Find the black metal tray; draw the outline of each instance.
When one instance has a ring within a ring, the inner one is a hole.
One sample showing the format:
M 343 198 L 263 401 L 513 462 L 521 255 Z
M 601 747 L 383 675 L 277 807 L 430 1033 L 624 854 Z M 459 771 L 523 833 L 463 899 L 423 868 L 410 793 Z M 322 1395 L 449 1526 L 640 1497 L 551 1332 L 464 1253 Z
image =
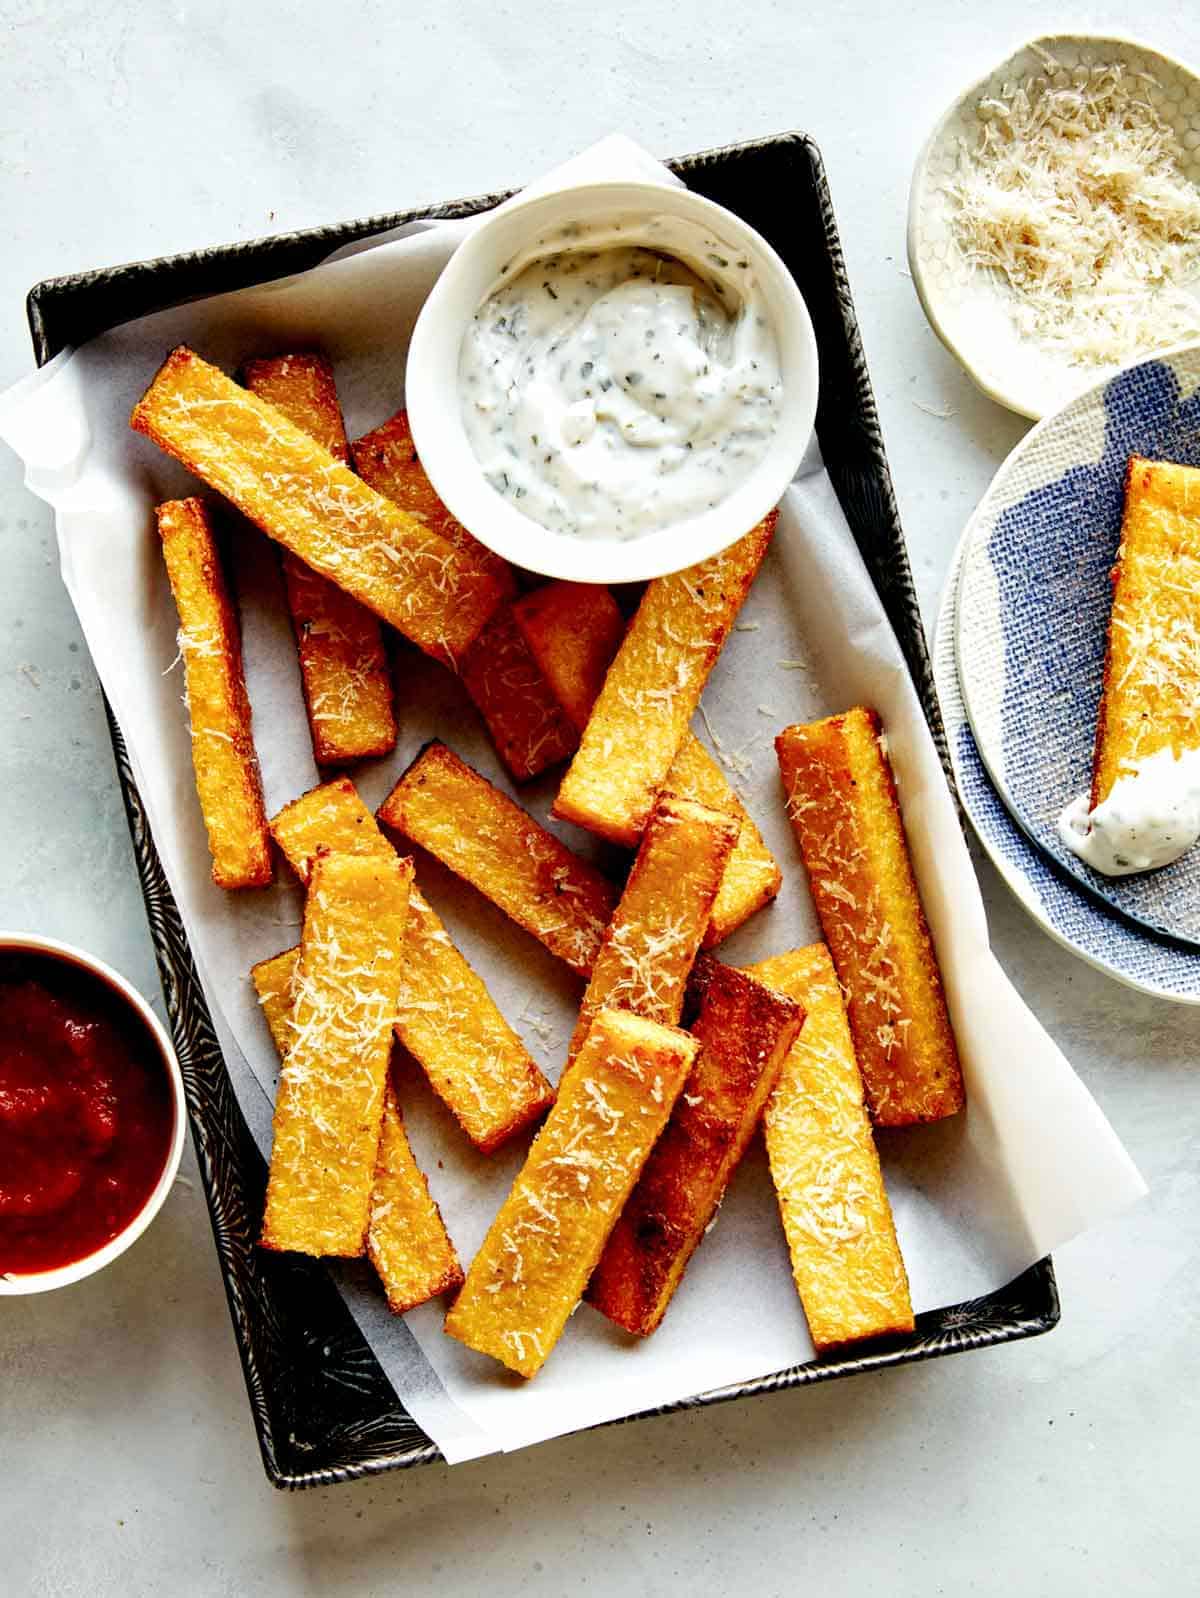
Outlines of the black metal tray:
M 266 1472 L 273 1484 L 296 1489 L 434 1461 L 440 1453 L 403 1408 L 319 1262 L 256 1250 L 266 1170 L 234 1097 L 181 922 L 160 865 L 118 727 L 109 715 L 112 740 L 166 1002 L 185 1082 L 195 1147 Z M 792 133 L 684 157 L 669 164 L 693 189 L 737 212 L 769 239 L 793 272 L 811 313 L 822 365 L 817 428 L 824 461 L 903 651 L 951 782 L 928 652 L 821 156 L 810 138 Z M 123 322 L 181 302 L 282 277 L 310 268 L 341 247 L 418 219 L 463 217 L 485 210 L 507 196 L 496 194 L 44 281 L 28 295 L 28 318 L 38 364 Z M 1039 1335 L 1057 1324 L 1059 1309 L 1052 1264 L 1047 1257 L 997 1293 L 920 1315 L 915 1333 L 846 1357 L 821 1359 L 668 1407 L 693 1407 Z

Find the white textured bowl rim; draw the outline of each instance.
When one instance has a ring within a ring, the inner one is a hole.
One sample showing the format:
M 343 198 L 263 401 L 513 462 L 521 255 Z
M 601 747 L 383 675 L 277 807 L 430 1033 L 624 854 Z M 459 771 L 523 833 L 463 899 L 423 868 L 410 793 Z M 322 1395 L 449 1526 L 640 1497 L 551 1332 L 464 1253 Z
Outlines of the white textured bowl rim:
M 950 335 L 939 315 L 936 298 L 931 295 L 916 242 L 929 160 L 948 123 L 972 97 L 979 97 L 989 81 L 1022 54 L 1035 48 L 1051 51 L 1057 45 L 1101 46 L 1112 45 L 1159 59 L 1175 70 L 1196 77 L 1191 66 L 1166 50 L 1133 36 L 1110 30 L 1097 34 L 1064 31 L 1026 39 L 954 97 L 936 122 L 917 156 L 911 181 L 907 217 L 906 242 L 910 274 L 922 308 L 933 331 L 979 389 L 991 399 L 1019 415 L 1036 422 L 1059 410 L 1074 394 L 1052 394 L 1045 404 L 1030 400 L 1027 395 L 1012 390 L 981 372 L 967 349 Z M 1079 393 L 1085 392 L 1095 384 L 1109 379 L 1121 366 L 1081 370 Z M 1132 365 L 1165 353 L 1156 349 L 1134 353 L 1125 364 Z
M 117 994 L 144 1025 L 155 1044 L 170 1083 L 174 1119 L 171 1140 L 162 1171 L 152 1192 L 121 1232 L 98 1249 L 76 1261 L 41 1272 L 0 1274 L 0 1296 L 19 1296 L 45 1292 L 83 1280 L 104 1268 L 127 1250 L 148 1227 L 161 1208 L 175 1180 L 181 1160 L 187 1118 L 182 1076 L 174 1049 L 165 1028 L 140 993 L 112 967 L 79 947 L 43 935 L 0 930 L 0 954 L 45 955 L 89 972 Z
M 818 356 L 811 320 L 795 279 L 773 247 L 736 214 L 686 188 L 646 181 L 615 179 L 518 196 L 487 215 L 460 244 L 440 274 L 418 316 L 410 344 L 406 382 L 406 404 L 417 454 L 436 491 L 456 518 L 483 544 L 514 564 L 549 577 L 588 582 L 635 582 L 681 570 L 732 545 L 775 507 L 799 465 L 814 428 L 818 388 Z M 638 538 L 623 541 L 592 539 L 548 530 L 506 501 L 484 478 L 462 424 L 457 376 L 461 342 L 469 319 L 494 286 L 511 247 L 497 249 L 495 239 L 522 227 L 533 230 L 530 213 L 577 218 L 581 205 L 596 211 L 605 208 L 673 212 L 716 229 L 751 257 L 774 320 L 785 384 L 783 413 L 768 452 L 743 484 L 711 511 Z

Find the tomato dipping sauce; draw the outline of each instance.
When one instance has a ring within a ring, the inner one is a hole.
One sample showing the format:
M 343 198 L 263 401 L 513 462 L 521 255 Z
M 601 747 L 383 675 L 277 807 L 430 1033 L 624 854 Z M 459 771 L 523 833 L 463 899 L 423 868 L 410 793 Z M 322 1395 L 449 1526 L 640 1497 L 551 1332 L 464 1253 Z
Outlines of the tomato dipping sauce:
M 162 1176 L 172 1145 L 175 1113 L 171 1081 L 153 1040 L 119 996 L 98 977 L 75 965 L 46 955 L 20 953 L 0 955 L 0 1273 L 23 1274 L 47 1270 L 82 1260 L 118 1235 L 141 1210 Z

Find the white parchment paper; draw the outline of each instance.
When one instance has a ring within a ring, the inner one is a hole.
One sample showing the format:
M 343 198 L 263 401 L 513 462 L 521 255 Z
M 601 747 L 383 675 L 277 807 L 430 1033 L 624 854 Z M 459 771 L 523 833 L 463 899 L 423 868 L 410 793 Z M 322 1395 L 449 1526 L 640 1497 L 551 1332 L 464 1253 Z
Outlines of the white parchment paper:
M 899 649 L 814 448 L 784 500 L 777 537 L 706 692 L 696 730 L 724 759 L 786 875 L 781 898 L 726 943 L 722 957 L 745 962 L 813 940 L 819 932 L 782 803 L 771 739 L 784 725 L 869 701 L 885 722 L 917 874 L 941 964 L 968 1085 L 968 1112 L 944 1124 L 881 1135 L 881 1151 L 917 1311 L 996 1290 L 1047 1251 L 1141 1196 L 1143 1183 L 1089 1094 L 1012 988 L 989 951 L 982 902 L 946 783 Z M 0 398 L 0 433 L 25 461 L 28 486 L 55 508 L 64 579 L 126 741 L 162 861 L 183 917 L 240 1103 L 261 1146 L 268 1147 L 277 1062 L 247 975 L 251 964 L 297 941 L 303 898 L 285 871 L 272 889 L 232 895 L 215 888 L 193 783 L 173 606 L 153 526 L 153 504 L 196 485 L 128 426 L 128 415 L 168 349 L 183 341 L 231 371 L 251 355 L 319 344 L 332 356 L 352 437 L 379 423 L 402 404 L 405 349 L 421 301 L 468 224 L 421 225 L 288 280 L 197 302 L 131 323 L 57 359 Z M 790 1366 L 812 1357 L 761 1148 L 753 1145 L 659 1332 L 635 1344 L 585 1305 L 541 1374 L 526 1385 L 442 1335 L 438 1304 L 394 1320 L 365 1269 L 336 1267 L 339 1285 L 401 1399 L 451 1461 L 514 1447 Z M 244 628 L 247 675 L 269 812 L 317 783 L 274 549 L 241 523 L 231 555 Z M 428 857 L 418 857 L 419 882 L 545 1071 L 557 1080 L 581 985 L 539 945 Z M 487 1159 L 475 1154 L 416 1070 L 400 1086 L 412 1142 L 464 1261 L 473 1255 L 523 1158 L 525 1140 Z M 513 791 L 458 680 L 404 645 L 396 665 L 401 738 L 394 754 L 353 773 L 368 804 L 376 805 L 426 738 L 438 735 L 500 786 Z M 626 140 L 610 140 L 569 167 L 605 177 L 671 175 Z M 545 820 L 557 773 L 520 791 L 518 799 Z M 551 821 L 572 848 L 604 861 L 594 839 Z

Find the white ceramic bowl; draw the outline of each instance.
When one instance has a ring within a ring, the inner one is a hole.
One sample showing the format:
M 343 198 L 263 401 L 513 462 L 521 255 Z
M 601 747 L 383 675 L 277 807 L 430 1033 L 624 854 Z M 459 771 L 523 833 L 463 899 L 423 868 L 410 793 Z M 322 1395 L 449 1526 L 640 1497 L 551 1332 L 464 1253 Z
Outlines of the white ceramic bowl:
M 455 251 L 423 306 L 410 343 L 406 382 L 406 401 L 415 445 L 425 471 L 448 508 L 482 543 L 514 564 L 551 577 L 588 582 L 632 582 L 676 571 L 721 551 L 747 532 L 778 502 L 804 454 L 815 420 L 818 380 L 816 343 L 806 306 L 791 274 L 771 246 L 734 214 L 685 189 L 655 183 L 622 181 L 584 184 L 511 202 L 484 219 Z M 461 341 L 478 307 L 497 286 L 502 267 L 541 232 L 566 222 L 674 215 L 709 229 L 752 262 L 778 341 L 784 397 L 778 428 L 763 458 L 742 484 L 714 509 L 631 540 L 599 539 L 551 531 L 520 512 L 486 481 L 466 433 L 461 415 L 458 376 Z
M 1026 43 L 962 94 L 939 120 L 917 159 L 910 192 L 907 234 L 908 257 L 914 284 L 931 327 L 983 392 L 1009 409 L 1035 420 L 1060 409 L 1073 397 L 1113 374 L 1117 367 L 1075 365 L 1018 332 L 1011 315 L 1012 293 L 998 274 L 974 269 L 958 247 L 952 226 L 953 208 L 945 186 L 956 174 L 961 151 L 974 145 L 979 126 L 976 110 L 981 101 L 1044 75 L 1046 53 L 1058 61 L 1064 86 L 1079 68 L 1116 62 L 1156 80 L 1146 93 L 1164 121 L 1175 129 L 1181 152 L 1181 168 L 1191 181 L 1200 183 L 1200 79 L 1184 64 L 1141 43 L 1122 37 L 1055 34 Z
M 141 995 L 111 967 L 80 949 L 58 940 L 29 934 L 0 932 L 0 954 L 11 955 L 27 954 L 52 959 L 90 974 L 116 996 L 147 1033 L 170 1085 L 174 1119 L 167 1155 L 160 1177 L 146 1201 L 121 1232 L 97 1250 L 71 1263 L 40 1272 L 0 1274 L 0 1297 L 41 1293 L 77 1282 L 95 1274 L 125 1252 L 148 1227 L 161 1208 L 176 1177 L 181 1160 L 186 1122 L 186 1107 L 180 1067 L 167 1032 Z

